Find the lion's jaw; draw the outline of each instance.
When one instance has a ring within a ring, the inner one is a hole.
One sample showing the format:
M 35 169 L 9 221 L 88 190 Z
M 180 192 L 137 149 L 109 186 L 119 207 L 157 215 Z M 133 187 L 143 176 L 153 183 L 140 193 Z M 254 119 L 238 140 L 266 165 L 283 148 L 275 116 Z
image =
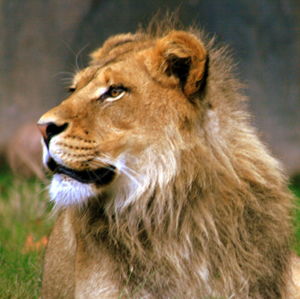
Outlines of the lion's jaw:
M 82 179 L 66 172 L 54 169 L 60 167 L 65 167 L 65 161 L 58 156 L 52 154 L 51 147 L 47 148 L 43 143 L 43 157 L 44 165 L 54 173 L 49 188 L 50 199 L 59 207 L 74 205 L 81 205 L 87 203 L 90 198 L 99 197 L 104 192 L 109 192 L 113 200 L 115 209 L 119 210 L 127 207 L 143 196 L 150 196 L 158 188 L 162 190 L 174 179 L 179 170 L 180 162 L 180 151 L 183 149 L 177 149 L 171 148 L 175 139 L 180 139 L 179 135 L 175 136 L 171 129 L 166 129 L 164 140 L 159 149 L 155 145 L 149 146 L 139 153 L 138 157 L 127 152 L 119 154 L 116 158 L 112 159 L 107 156 L 104 158 L 96 155 L 92 161 L 104 166 L 97 170 L 105 173 L 104 180 L 99 182 L 94 181 L 86 182 Z M 57 166 L 52 166 L 54 162 Z M 182 139 L 179 143 L 183 144 Z M 156 152 L 160 152 L 159 156 Z
M 70 156 L 63 147 L 64 139 L 58 136 L 51 140 L 47 145 L 43 139 L 43 165 L 53 174 L 49 188 L 49 193 L 51 201 L 53 201 L 57 207 L 60 207 L 74 205 L 81 205 L 87 202 L 89 198 L 101 195 L 103 189 L 110 185 L 117 175 L 117 169 L 118 163 L 114 161 L 115 166 L 106 159 L 101 159 L 93 153 L 88 154 L 91 163 L 94 163 L 96 167 L 91 168 L 82 167 L 78 167 L 80 161 L 75 154 L 75 159 L 67 157 Z M 79 144 L 72 144 L 68 147 L 80 148 Z
M 51 147 L 49 147 L 49 150 L 43 141 L 43 162 L 46 168 L 47 168 L 53 172 L 53 176 L 49 188 L 49 193 L 51 201 L 53 201 L 57 207 L 68 206 L 76 204 L 79 205 L 87 201 L 87 199 L 93 197 L 97 195 L 96 189 L 94 188 L 92 183 L 84 183 L 77 180 L 64 173 L 60 173 L 55 170 L 60 165 L 64 165 L 64 161 L 57 155 L 53 155 L 50 151 Z M 55 164 L 55 166 L 51 165 Z

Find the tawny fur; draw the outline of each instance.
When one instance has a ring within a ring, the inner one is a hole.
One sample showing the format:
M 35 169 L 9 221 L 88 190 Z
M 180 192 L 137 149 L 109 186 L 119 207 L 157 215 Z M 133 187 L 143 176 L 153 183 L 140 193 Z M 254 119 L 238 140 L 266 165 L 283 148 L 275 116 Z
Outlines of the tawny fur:
M 291 197 L 280 166 L 257 137 L 255 130 L 251 126 L 244 106 L 245 98 L 240 91 L 240 85 L 232 74 L 232 64 L 223 48 L 217 48 L 197 31 L 192 30 L 188 32 L 169 30 L 154 34 L 141 32 L 112 37 L 100 49 L 93 53 L 91 65 L 76 75 L 72 87 L 76 90 L 68 99 L 42 117 L 42 122 L 69 123 L 68 129 L 51 140 L 50 153 L 67 167 L 75 169 L 93 169 L 108 164 L 115 165 L 119 172 L 112 183 L 105 187 L 89 186 L 95 196 L 80 198 L 81 204 L 68 204 L 69 196 L 62 204 L 55 191 L 51 191 L 60 214 L 50 239 L 45 260 L 43 287 L 43 298 L 284 298 L 288 297 L 287 286 L 290 279 L 290 219 Z M 99 103 L 97 93 L 102 93 L 96 88 L 120 83 L 130 88 L 129 92 L 115 102 Z

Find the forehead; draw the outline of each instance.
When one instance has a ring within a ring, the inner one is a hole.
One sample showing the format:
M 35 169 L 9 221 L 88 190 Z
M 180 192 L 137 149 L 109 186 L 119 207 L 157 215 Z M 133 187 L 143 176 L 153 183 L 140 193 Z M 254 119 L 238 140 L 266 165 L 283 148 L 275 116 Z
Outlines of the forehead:
M 128 81 L 133 81 L 136 76 L 137 71 L 141 76 L 140 72 L 144 69 L 141 66 L 143 62 L 135 60 L 135 57 L 129 57 L 125 60 L 117 61 L 105 66 L 92 67 L 88 67 L 84 69 L 77 73 L 74 77 L 73 83 L 73 87 L 79 89 L 91 83 L 91 87 L 95 84 L 108 85 L 120 83 L 121 84 L 125 84 L 130 82 Z
M 132 34 L 126 34 L 124 35 L 114 36 L 106 41 L 103 46 L 91 54 L 92 59 L 88 67 L 78 72 L 74 77 L 73 82 L 73 86 L 84 85 L 94 79 L 108 80 L 109 77 L 114 77 L 123 73 L 123 74 L 139 66 L 131 64 L 137 64 L 136 58 L 138 57 L 140 52 L 153 46 L 154 40 L 148 36 L 140 34 L 130 35 Z
M 100 82 L 105 84 L 121 82 L 126 83 L 126 81 L 133 81 L 137 76 L 137 72 L 141 77 L 142 73 L 146 73 L 143 61 L 139 55 L 139 53 L 135 53 L 134 55 L 129 55 L 119 60 L 115 60 L 105 65 L 94 66 L 90 66 L 80 71 L 74 76 L 73 83 L 73 87 L 79 88 L 86 85 L 91 82 Z

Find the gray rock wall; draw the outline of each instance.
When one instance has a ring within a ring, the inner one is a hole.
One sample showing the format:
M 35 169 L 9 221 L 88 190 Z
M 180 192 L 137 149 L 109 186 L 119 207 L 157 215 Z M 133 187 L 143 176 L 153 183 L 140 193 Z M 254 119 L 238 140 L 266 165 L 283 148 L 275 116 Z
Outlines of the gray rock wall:
M 248 86 L 247 92 L 251 98 L 250 107 L 254 112 L 256 124 L 259 128 L 263 138 L 277 156 L 283 160 L 290 173 L 300 172 L 300 63 L 299 59 L 300 47 L 300 9 L 298 0 L 191 0 L 183 1 L 171 0 L 163 1 L 117 0 L 25 0 L 1 0 L 0 6 L 0 151 L 15 128 L 25 121 L 35 120 L 45 111 L 60 101 L 65 95 L 64 86 L 65 82 L 78 67 L 83 67 L 88 53 L 103 42 L 109 35 L 136 30 L 137 24 L 146 24 L 159 9 L 172 11 L 180 6 L 181 21 L 186 25 L 196 24 L 212 34 L 217 34 L 219 40 L 230 45 L 239 66 L 240 77 Z

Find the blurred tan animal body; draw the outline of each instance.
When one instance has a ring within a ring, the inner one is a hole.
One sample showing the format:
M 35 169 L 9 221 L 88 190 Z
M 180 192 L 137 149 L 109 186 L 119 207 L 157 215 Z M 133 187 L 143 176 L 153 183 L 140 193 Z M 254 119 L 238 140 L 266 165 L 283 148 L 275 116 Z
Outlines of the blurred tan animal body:
M 42 149 L 40 133 L 35 122 L 28 122 L 19 127 L 11 137 L 8 142 L 6 148 L 5 153 L 7 160 L 9 166 L 15 175 L 26 177 L 31 177 L 35 176 L 41 179 L 45 179 L 45 177 L 42 162 Z
M 155 33 L 142 32 L 114 36 L 107 40 L 102 47 L 93 53 L 90 65 L 75 75 L 70 96 L 59 105 L 42 116 L 38 124 L 44 137 L 44 162 L 54 174 L 50 187 L 50 195 L 60 213 L 50 238 L 45 259 L 42 296 L 48 298 L 287 298 L 290 275 L 290 217 L 291 197 L 279 164 L 268 152 L 249 123 L 238 81 L 231 74 L 231 62 L 224 49 L 216 47 L 195 30 L 185 31 L 167 30 Z

